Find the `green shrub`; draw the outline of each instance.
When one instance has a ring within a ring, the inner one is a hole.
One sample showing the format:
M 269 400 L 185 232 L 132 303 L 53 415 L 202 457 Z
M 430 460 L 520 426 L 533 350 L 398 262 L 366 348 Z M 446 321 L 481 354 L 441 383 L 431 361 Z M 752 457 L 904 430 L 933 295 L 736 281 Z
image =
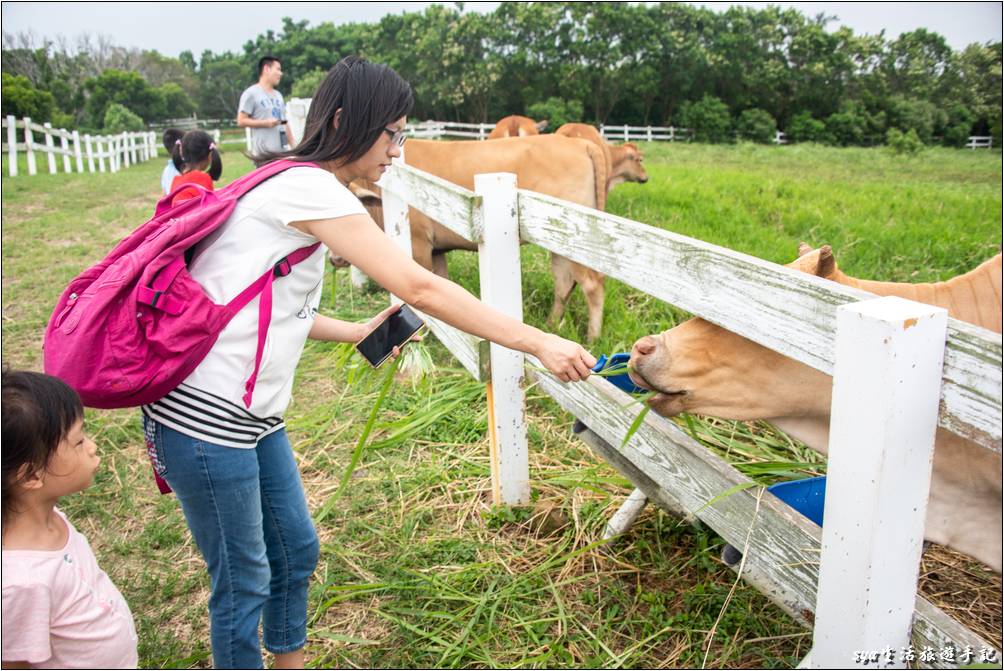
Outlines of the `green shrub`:
M 736 124 L 736 131 L 741 139 L 747 140 L 763 144 L 768 144 L 774 141 L 777 128 L 774 118 L 765 110 L 755 108 L 744 110 L 740 115 Z
M 787 127 L 786 132 L 787 139 L 792 142 L 825 142 L 827 139 L 827 129 L 826 125 L 822 120 L 816 119 L 807 111 L 803 111 L 792 118 Z
M 291 98 L 312 98 L 323 80 L 327 76 L 327 71 L 318 68 L 297 77 L 292 86 L 291 93 Z
M 120 133 L 126 131 L 143 131 L 145 126 L 142 119 L 123 105 L 116 103 L 111 103 L 107 106 L 104 118 L 103 132 L 109 134 Z
M 689 101 L 683 104 L 680 113 L 680 124 L 692 130 L 694 140 L 704 142 L 732 142 L 732 131 L 730 114 L 727 105 L 718 98 L 710 95 L 705 95 L 700 101 L 694 102 Z
M 34 88 L 28 78 L 20 75 L 14 76 L 7 73 L 2 73 L 2 112 L 3 116 L 12 115 L 21 118 L 26 116 L 39 123 L 50 121 L 54 108 L 54 98 L 50 92 Z
M 889 101 L 887 115 L 889 127 L 896 128 L 905 133 L 910 130 L 914 130 L 919 139 L 925 143 L 931 143 L 935 128 L 944 126 L 948 116 L 930 101 L 907 98 L 900 96 L 894 96 Z
M 947 113 L 947 123 L 942 136 L 942 145 L 949 147 L 964 147 L 972 133 L 973 127 L 977 119 L 976 114 L 963 104 L 955 104 Z
M 527 108 L 526 115 L 537 121 L 548 120 L 547 130 L 553 131 L 566 123 L 582 121 L 583 113 L 583 107 L 581 102 L 577 100 L 566 100 L 556 97 L 550 97 L 546 101 L 534 103 Z
M 904 133 L 896 128 L 890 128 L 887 132 L 887 145 L 897 154 L 915 154 L 925 147 L 914 128 Z

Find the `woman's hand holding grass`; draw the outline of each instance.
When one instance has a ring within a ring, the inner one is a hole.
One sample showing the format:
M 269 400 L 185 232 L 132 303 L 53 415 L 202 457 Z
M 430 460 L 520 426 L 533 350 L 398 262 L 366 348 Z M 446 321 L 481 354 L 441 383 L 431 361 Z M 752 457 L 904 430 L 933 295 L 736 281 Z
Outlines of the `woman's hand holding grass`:
M 596 359 L 579 344 L 549 333 L 542 333 L 534 352 L 537 357 L 546 368 L 563 382 L 586 380 L 591 372 L 591 368 L 596 364 Z

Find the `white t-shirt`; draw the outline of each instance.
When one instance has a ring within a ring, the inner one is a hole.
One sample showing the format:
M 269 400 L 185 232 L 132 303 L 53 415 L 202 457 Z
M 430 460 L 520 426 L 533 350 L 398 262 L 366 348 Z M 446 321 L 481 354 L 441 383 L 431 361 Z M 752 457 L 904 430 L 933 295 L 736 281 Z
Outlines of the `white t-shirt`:
M 66 524 L 69 532 L 66 545 L 60 550 L 2 550 L 2 658 L 4 662 L 27 661 L 31 668 L 81 668 L 104 669 L 138 667 L 137 637 L 131 612 L 122 595 L 99 565 L 86 539 L 57 508 L 56 512 Z
M 225 327 L 208 355 L 178 389 L 163 399 L 143 408 L 146 415 L 187 435 L 234 447 L 253 447 L 260 438 L 281 426 L 281 418 L 290 401 L 295 369 L 319 306 L 325 267 L 325 249 L 323 244 L 309 257 L 293 267 L 289 275 L 275 279 L 272 285 L 272 315 L 251 405 L 247 409 L 242 400 L 245 384 L 254 368 L 258 334 L 258 297 L 250 302 Z M 315 167 L 293 167 L 269 179 L 242 197 L 231 216 L 218 230 L 198 244 L 188 270 L 216 303 L 227 303 L 279 261 L 298 249 L 317 243 L 318 239 L 289 226 L 291 222 L 338 218 L 367 212 L 357 198 L 329 172 Z

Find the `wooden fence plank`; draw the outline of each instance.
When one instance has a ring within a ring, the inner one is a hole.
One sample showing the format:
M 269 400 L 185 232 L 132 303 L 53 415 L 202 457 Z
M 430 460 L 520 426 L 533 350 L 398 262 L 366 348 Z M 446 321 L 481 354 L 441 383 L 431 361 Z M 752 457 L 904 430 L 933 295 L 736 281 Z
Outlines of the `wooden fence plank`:
M 520 189 L 519 204 L 521 238 L 600 271 L 623 282 L 826 373 L 832 374 L 835 313 L 837 306 L 869 298 L 873 295 L 695 239 Z M 1001 452 L 1002 425 L 1002 336 L 957 320 L 949 320 L 949 340 L 946 347 L 941 425 L 997 452 Z
M 380 181 L 381 189 L 407 195 L 410 205 L 470 241 L 479 243 L 483 226 L 481 222 L 480 198 L 474 193 L 440 178 L 411 167 L 396 162 Z M 406 163 L 407 157 L 406 151 L 404 158 Z

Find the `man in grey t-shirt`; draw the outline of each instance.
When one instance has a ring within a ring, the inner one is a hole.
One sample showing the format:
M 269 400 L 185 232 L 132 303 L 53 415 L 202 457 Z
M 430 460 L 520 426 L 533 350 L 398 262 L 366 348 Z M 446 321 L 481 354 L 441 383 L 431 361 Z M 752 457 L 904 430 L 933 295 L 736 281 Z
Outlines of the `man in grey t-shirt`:
M 281 93 L 276 88 L 282 76 L 281 62 L 276 58 L 271 56 L 264 56 L 259 61 L 258 66 L 259 78 L 258 83 L 246 89 L 241 95 L 237 118 L 237 126 L 251 128 L 251 155 L 257 156 L 267 152 L 277 152 L 296 145 L 296 143 L 286 123 L 284 102 Z

